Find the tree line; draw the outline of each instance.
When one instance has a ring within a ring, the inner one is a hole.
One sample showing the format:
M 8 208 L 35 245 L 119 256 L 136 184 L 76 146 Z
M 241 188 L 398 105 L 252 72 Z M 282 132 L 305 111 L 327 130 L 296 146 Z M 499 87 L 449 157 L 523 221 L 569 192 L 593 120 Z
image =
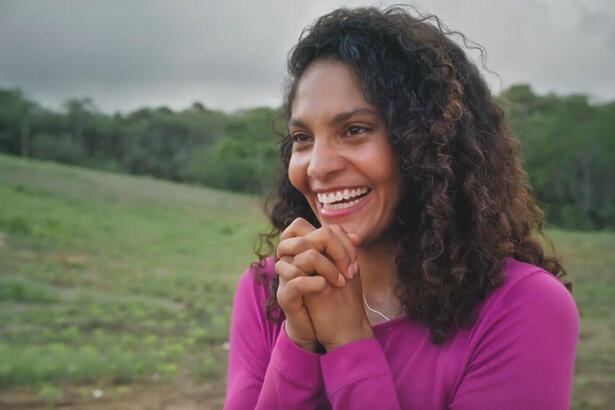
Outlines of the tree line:
M 20 89 L 0 89 L 0 152 L 119 172 L 143 175 L 249 193 L 264 193 L 271 190 L 278 161 L 278 146 L 280 135 L 286 127 L 278 109 L 263 107 L 238 111 L 230 114 L 207 108 L 197 102 L 185 110 L 174 111 L 166 107 L 143 108 L 127 113 L 106 114 L 97 109 L 93 101 L 87 98 L 66 100 L 61 110 L 51 110 L 26 97 Z M 521 141 L 523 162 L 538 201 L 545 211 L 549 225 L 564 228 L 590 230 L 615 229 L 615 102 L 591 105 L 585 95 L 558 96 L 553 94 L 536 95 L 528 85 L 517 85 L 506 90 L 497 97 L 509 115 L 513 132 Z

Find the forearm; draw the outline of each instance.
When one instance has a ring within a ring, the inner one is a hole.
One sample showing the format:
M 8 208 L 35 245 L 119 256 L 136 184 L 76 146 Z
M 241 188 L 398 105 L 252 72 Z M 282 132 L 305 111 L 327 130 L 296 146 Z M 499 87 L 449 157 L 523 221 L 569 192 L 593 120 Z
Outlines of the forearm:
M 311 409 L 320 408 L 326 400 L 320 367 L 320 354 L 306 351 L 302 349 L 289 339 L 283 329 L 274 348 L 263 382 L 256 407 L 258 409 Z
M 348 408 L 357 409 L 401 409 L 391 370 L 387 362 L 379 342 L 372 338 L 358 341 L 341 346 L 323 355 L 320 361 L 323 375 L 323 380 L 329 401 L 334 409 L 344 409 Z

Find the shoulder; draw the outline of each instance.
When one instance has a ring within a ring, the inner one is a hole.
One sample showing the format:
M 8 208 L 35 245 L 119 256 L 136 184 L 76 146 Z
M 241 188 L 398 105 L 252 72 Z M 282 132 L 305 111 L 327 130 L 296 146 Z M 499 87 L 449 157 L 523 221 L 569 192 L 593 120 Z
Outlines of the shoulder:
M 504 268 L 505 281 L 502 285 L 488 296 L 479 313 L 478 319 L 483 326 L 496 324 L 503 319 L 508 323 L 514 323 L 518 326 L 510 326 L 509 329 L 516 332 L 531 332 L 544 335 L 550 333 L 571 338 L 576 338 L 578 333 L 579 317 L 575 302 L 569 290 L 553 275 L 539 267 L 509 258 Z
M 240 278 L 237 287 L 235 295 L 235 303 L 240 302 L 248 303 L 254 305 L 253 308 L 264 312 L 265 302 L 271 293 L 270 288 L 272 279 L 275 275 L 274 266 L 275 262 L 274 258 L 266 258 L 261 261 L 253 262 L 244 272 Z
M 268 356 L 280 330 L 280 325 L 272 322 L 267 318 L 266 301 L 271 293 L 270 288 L 271 281 L 275 275 L 273 258 L 268 258 L 258 263 L 253 263 L 243 274 L 239 280 L 234 300 L 231 324 L 231 339 L 235 333 L 235 338 L 242 337 L 253 342 L 257 339 L 261 342 L 260 346 L 264 349 L 260 352 L 264 358 Z
M 479 308 L 478 317 L 471 330 L 468 339 L 464 339 L 465 358 L 460 373 L 450 407 L 481 408 L 569 408 L 575 354 L 578 341 L 579 318 L 575 303 L 570 293 L 556 277 L 539 267 L 509 258 L 504 268 L 505 281 L 500 287 L 491 293 Z
M 268 297 L 270 284 L 275 274 L 274 268 L 275 262 L 274 258 L 270 257 L 262 260 L 254 262 L 244 271 L 239 280 L 237 288 L 237 293 L 240 293 L 244 296 L 251 295 L 259 297 Z
M 571 293 L 557 277 L 537 266 L 519 261 L 509 258 L 504 268 L 504 272 L 505 280 L 502 286 L 494 292 L 495 299 L 501 299 L 501 302 L 512 303 L 516 301 L 526 303 L 535 307 L 545 307 L 554 306 L 563 312 L 566 310 L 574 310 L 576 314 L 576 306 Z

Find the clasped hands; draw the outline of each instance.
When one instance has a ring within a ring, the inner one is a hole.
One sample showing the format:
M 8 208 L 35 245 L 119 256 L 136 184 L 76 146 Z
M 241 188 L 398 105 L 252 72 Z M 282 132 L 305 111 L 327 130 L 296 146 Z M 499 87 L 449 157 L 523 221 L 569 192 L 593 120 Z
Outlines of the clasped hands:
M 275 271 L 279 276 L 279 286 L 277 292 L 277 300 L 286 317 L 285 329 L 288 336 L 293 342 L 305 350 L 314 352 L 319 341 L 328 352 L 348 343 L 373 337 L 372 328 L 365 314 L 362 301 L 362 292 L 356 248 L 359 238 L 352 234 L 346 233 L 340 225 L 328 225 L 317 229 L 303 218 L 297 218 L 282 232 L 276 254 L 278 260 L 275 265 Z

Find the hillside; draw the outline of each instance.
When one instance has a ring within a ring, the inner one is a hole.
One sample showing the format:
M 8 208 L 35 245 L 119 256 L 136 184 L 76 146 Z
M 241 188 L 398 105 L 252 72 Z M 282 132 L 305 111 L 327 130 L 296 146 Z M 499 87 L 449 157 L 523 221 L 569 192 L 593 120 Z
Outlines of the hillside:
M 226 355 L 223 345 L 227 338 L 235 282 L 253 258 L 251 251 L 260 225 L 264 223 L 259 200 L 253 197 L 136 177 L 0 156 L 0 389 L 14 389 L 20 386 L 35 386 L 36 395 L 43 401 L 72 402 L 78 397 L 88 397 L 93 385 L 113 386 L 110 394 L 118 397 L 132 391 L 124 386 L 132 383 L 192 381 L 195 386 L 224 376 Z M 67 384 L 84 386 L 76 390 L 66 388 Z
M 259 198 L 139 177 L 104 172 L 0 155 L 0 408 L 42 408 L 49 402 L 72 408 L 138 408 L 161 400 L 178 408 L 219 407 L 223 399 L 227 335 L 234 288 L 238 277 L 253 259 L 252 250 L 258 232 L 266 225 Z M 574 294 L 583 320 L 575 377 L 574 408 L 602 408 L 615 401 L 615 345 L 611 342 L 615 337 L 615 233 L 551 232 L 553 239 L 575 285 Z

